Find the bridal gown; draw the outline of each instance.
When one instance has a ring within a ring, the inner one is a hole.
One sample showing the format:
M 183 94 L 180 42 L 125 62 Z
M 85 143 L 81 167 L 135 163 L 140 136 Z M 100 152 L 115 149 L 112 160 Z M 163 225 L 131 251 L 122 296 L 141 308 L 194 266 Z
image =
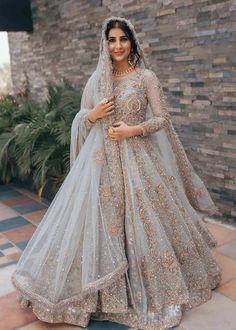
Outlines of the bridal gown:
M 91 124 L 85 114 L 79 124 L 84 133 L 84 143 L 71 169 L 23 254 L 12 277 L 13 283 L 20 292 L 20 305 L 30 307 L 40 320 L 53 323 L 62 322 L 86 327 L 90 319 L 115 321 L 138 329 L 151 330 L 166 329 L 179 323 L 184 311 L 199 305 L 211 299 L 212 291 L 221 281 L 221 270 L 210 249 L 218 244 L 208 229 L 199 212 L 195 210 L 187 197 L 184 187 L 185 168 L 182 168 L 182 179 L 177 170 L 174 174 L 163 164 L 163 150 L 159 150 L 151 138 L 153 133 L 165 129 L 171 120 L 167 112 L 159 113 L 163 106 L 163 96 L 155 72 L 141 68 L 113 81 L 114 85 L 116 121 L 123 121 L 130 126 L 140 124 L 144 134 L 119 141 L 119 163 L 112 151 L 110 155 L 105 155 L 100 123 Z M 121 172 L 122 181 L 112 182 L 107 170 L 107 157 L 112 165 Z M 121 190 L 117 202 L 119 214 L 114 212 L 112 190 L 113 186 Z M 147 120 L 145 116 L 148 103 L 155 115 Z M 204 192 L 201 187 L 198 192 L 199 196 Z

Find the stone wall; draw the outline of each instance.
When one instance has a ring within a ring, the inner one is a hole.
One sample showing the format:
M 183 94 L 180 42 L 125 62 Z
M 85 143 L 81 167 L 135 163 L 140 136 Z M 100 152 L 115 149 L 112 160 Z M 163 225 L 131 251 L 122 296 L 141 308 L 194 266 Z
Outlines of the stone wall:
M 32 0 L 34 33 L 9 33 L 13 82 L 16 87 L 20 85 L 26 72 L 29 79 L 31 96 L 41 100 L 45 99 L 45 88 L 48 81 L 58 82 L 63 77 L 68 79 L 78 88 L 83 88 L 84 84 L 95 68 L 97 62 L 102 20 L 111 15 L 123 16 L 130 18 L 135 27 L 152 67 L 162 83 L 167 97 L 174 124 L 191 162 L 198 173 L 207 185 L 210 192 L 222 212 L 222 219 L 232 222 L 236 220 L 236 138 L 235 112 L 236 94 L 236 3 L 232 0 L 148 0 L 144 1 L 132 0 L 111 1 L 59 0 Z

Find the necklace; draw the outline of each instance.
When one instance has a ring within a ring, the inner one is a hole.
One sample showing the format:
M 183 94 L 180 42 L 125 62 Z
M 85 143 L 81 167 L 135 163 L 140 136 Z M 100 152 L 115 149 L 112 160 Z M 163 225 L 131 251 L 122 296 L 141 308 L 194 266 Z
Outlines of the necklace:
M 134 67 L 134 66 L 130 66 L 128 69 L 124 70 L 120 71 L 122 70 L 113 69 L 113 72 L 112 72 L 114 76 L 120 76 L 122 75 L 130 72 L 133 71 Z

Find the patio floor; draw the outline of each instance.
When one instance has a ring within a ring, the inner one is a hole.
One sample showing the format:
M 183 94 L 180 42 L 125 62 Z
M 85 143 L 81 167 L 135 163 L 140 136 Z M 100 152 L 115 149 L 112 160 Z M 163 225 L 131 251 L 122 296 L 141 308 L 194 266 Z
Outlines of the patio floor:
M 16 299 L 16 292 L 10 281 L 10 277 L 16 266 L 17 261 L 34 231 L 45 213 L 49 204 L 47 200 L 39 200 L 36 195 L 24 189 L 11 185 L 0 185 L 0 330 L 11 330 L 15 329 L 28 330 L 55 329 L 81 329 L 76 326 L 71 326 L 64 324 L 49 324 L 38 320 L 30 310 L 26 310 L 20 307 Z M 212 299 L 198 307 L 185 313 L 180 326 L 174 330 L 236 330 L 236 229 L 222 224 L 216 223 L 213 219 L 205 218 L 208 227 L 218 241 L 218 247 L 213 249 L 213 252 L 216 256 L 223 270 L 223 277 L 221 286 L 213 291 Z M 106 321 L 90 321 L 88 328 L 90 330 L 103 330 L 107 329 L 111 330 L 128 329 L 126 326 Z

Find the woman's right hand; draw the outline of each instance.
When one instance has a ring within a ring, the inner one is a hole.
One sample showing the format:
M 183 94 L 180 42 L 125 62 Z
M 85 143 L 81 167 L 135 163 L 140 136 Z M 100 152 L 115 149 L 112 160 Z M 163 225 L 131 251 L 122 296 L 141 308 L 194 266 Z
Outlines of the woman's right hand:
M 88 118 L 91 122 L 95 122 L 96 120 L 110 115 L 113 113 L 114 113 L 114 96 L 112 96 L 108 98 L 108 103 L 104 104 L 99 103 L 89 112 L 87 116 Z

